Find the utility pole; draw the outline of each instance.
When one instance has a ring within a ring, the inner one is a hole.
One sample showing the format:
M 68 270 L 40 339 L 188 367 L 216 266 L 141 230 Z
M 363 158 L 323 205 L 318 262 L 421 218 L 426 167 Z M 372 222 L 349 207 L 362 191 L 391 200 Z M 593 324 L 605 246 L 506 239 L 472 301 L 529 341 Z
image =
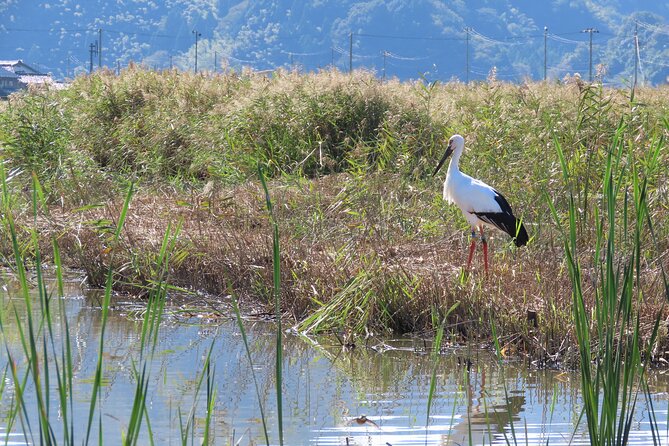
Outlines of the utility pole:
M 466 84 L 470 83 L 469 82 L 469 71 L 470 73 L 469 64 L 469 48 L 470 32 L 471 28 L 469 27 L 465 27 L 466 37 Z
M 217 51 L 214 51 L 214 61 L 213 70 L 215 74 L 217 70 Z
M 121 75 L 120 74 L 120 60 L 117 59 L 117 76 Z
M 93 58 L 96 53 L 97 55 L 97 42 L 89 44 L 89 54 L 90 58 L 89 69 L 89 74 L 91 74 L 93 70 Z
M 195 60 L 194 71 L 197 75 L 198 69 L 198 40 L 200 36 L 201 38 L 201 33 L 193 29 L 192 33 L 194 34 L 195 38 Z
M 383 81 L 387 80 L 386 79 L 386 60 L 388 53 L 388 52 L 384 50 L 382 53 L 383 55 Z
M 544 77 L 543 75 L 544 83 L 547 79 L 547 40 L 548 28 L 546 25 L 544 28 Z
M 350 32 L 349 37 L 349 74 L 353 73 L 352 72 L 353 51 L 353 32 Z
M 635 51 L 634 60 L 634 74 L 633 87 L 633 91 L 636 89 L 638 73 L 639 59 L 639 54 L 638 31 L 638 23 L 635 24 L 634 39 L 634 53 Z
M 98 49 L 97 47 L 98 53 L 98 67 L 101 68 L 102 66 L 102 30 L 100 27 L 98 30 Z
M 592 45 L 593 33 L 599 33 L 599 31 L 595 28 L 590 27 L 585 29 L 580 32 L 585 33 L 589 33 L 589 82 L 593 82 L 592 69 Z

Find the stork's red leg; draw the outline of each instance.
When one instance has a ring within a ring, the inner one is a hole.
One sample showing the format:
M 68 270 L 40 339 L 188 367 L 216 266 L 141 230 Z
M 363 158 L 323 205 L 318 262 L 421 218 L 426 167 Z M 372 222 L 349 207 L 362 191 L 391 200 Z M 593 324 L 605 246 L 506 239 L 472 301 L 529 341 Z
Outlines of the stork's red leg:
M 475 231 L 472 231 L 471 242 L 469 249 L 469 253 L 467 265 L 467 271 L 469 271 L 475 249 L 475 239 L 476 235 Z
M 484 265 L 486 274 L 488 274 L 488 249 L 487 240 L 484 235 L 483 232 L 483 228 L 481 228 L 481 235 L 482 243 L 484 258 Z

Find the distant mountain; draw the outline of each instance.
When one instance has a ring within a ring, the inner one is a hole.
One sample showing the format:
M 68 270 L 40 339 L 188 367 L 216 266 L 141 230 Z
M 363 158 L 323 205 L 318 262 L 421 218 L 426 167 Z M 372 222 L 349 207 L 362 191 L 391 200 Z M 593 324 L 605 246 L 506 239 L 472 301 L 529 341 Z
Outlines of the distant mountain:
M 554 79 L 578 72 L 586 79 L 589 74 L 589 40 L 592 35 L 593 71 L 604 75 L 604 81 L 623 84 L 633 77 L 636 51 L 634 32 L 638 29 L 639 78 L 654 84 L 666 82 L 669 75 L 669 4 L 665 2 L 644 2 L 643 8 L 630 1 L 555 0 L 547 1 L 525 0 L 475 1 L 397 0 L 340 1 L 324 0 L 297 1 L 263 0 L 258 1 L 210 0 L 139 0 L 94 1 L 60 0 L 31 2 L 10 0 L 0 0 L 0 14 L 5 19 L 0 26 L 0 59 L 21 59 L 39 69 L 64 77 L 87 71 L 91 62 L 97 69 L 100 55 L 103 67 L 121 67 L 133 61 L 157 68 L 194 69 L 196 34 L 199 70 L 248 67 L 261 70 L 285 67 L 314 70 L 331 65 L 347 71 L 352 57 L 353 68 L 367 68 L 387 77 L 472 80 L 486 78 L 493 68 L 498 79 L 516 81 L 526 78 L 543 79 L 545 42 L 547 76 Z M 89 51 L 100 35 L 102 39 L 102 55 Z M 593 27 L 597 32 L 582 32 Z

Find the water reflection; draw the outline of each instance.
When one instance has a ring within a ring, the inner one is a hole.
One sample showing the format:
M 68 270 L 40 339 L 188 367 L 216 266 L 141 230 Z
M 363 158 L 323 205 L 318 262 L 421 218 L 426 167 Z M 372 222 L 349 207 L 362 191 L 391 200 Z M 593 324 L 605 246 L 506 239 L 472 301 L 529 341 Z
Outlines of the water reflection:
M 334 341 L 285 335 L 282 391 L 285 444 L 359 445 L 460 444 L 505 444 L 514 434 L 519 444 L 588 444 L 579 427 L 577 438 L 571 438 L 580 414 L 577 376 L 548 370 L 529 370 L 522 362 L 508 363 L 500 368 L 488 352 L 471 348 L 454 348 L 439 356 L 434 400 L 427 420 L 428 392 L 434 365 L 428 354 L 430 346 L 411 338 L 385 340 L 383 348 L 360 348 L 345 352 Z M 201 325 L 196 317 L 188 324 L 167 317 L 161 328 L 155 358 L 151 364 L 147 409 L 155 444 L 181 444 L 181 426 L 192 412 L 196 427 L 193 437 L 196 444 L 203 434 L 204 396 L 195 397 L 194 390 L 206 357 L 213 343 L 212 362 L 217 394 L 211 428 L 217 444 L 265 444 L 252 374 L 236 323 L 230 318 L 213 325 Z M 132 369 L 139 359 L 140 325 L 136 303 L 116 299 L 109 315 L 105 341 L 105 383 L 101 397 L 102 436 L 107 444 L 117 444 L 129 422 L 135 385 Z M 100 332 L 100 293 L 82 291 L 77 280 L 69 281 L 65 305 L 73 351 L 75 379 L 73 391 L 75 420 L 87 420 L 92 378 L 95 372 Z M 263 322 L 248 321 L 246 328 L 272 443 L 277 443 L 276 402 L 274 371 L 275 351 L 273 325 Z M 12 309 L 16 307 L 19 323 L 25 322 L 25 305 L 8 283 L 1 299 L 5 336 L 0 341 L 18 358 L 22 347 Z M 11 380 L 6 379 L 0 407 L 0 440 L 26 442 L 17 423 L 8 438 L 5 430 L 7 409 L 14 395 Z M 666 428 L 666 378 L 654 374 L 652 385 L 658 390 L 654 403 L 661 430 Z M 646 405 L 640 400 L 632 442 L 642 444 L 650 439 Z M 0 347 L 0 374 L 8 362 L 6 350 Z M 75 423 L 75 439 L 82 440 L 85 423 Z M 57 414 L 54 407 L 56 438 L 61 439 Z M 143 429 L 140 444 L 148 443 L 147 429 Z M 62 323 L 60 315 L 53 322 Z

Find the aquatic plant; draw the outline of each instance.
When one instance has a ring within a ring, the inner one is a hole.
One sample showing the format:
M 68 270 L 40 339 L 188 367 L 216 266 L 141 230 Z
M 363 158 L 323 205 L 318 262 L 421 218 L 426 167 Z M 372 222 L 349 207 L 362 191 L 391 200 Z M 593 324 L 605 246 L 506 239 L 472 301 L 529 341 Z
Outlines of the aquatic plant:
M 13 314 L 0 313 L 0 332 L 3 336 L 4 348 L 8 362 L 4 374 L 11 381 L 13 396 L 8 404 L 7 435 L 19 423 L 26 442 L 30 444 L 103 444 L 103 426 L 101 405 L 101 390 L 104 385 L 105 331 L 110 309 L 114 275 L 113 268 L 109 268 L 102 302 L 97 362 L 90 392 L 86 424 L 74 420 L 73 390 L 75 381 L 75 369 L 72 358 L 73 346 L 68 319 L 64 304 L 63 269 L 58 241 L 52 236 L 52 259 L 56 285 L 55 289 L 49 290 L 39 243 L 40 238 L 35 226 L 29 231 L 34 279 L 29 281 L 26 260 L 20 247 L 17 227 L 14 215 L 16 211 L 10 185 L 14 178 L 7 176 L 4 164 L 0 162 L 0 179 L 3 234 L 9 235 L 14 254 L 11 272 L 18 282 L 18 291 L 27 310 L 24 316 L 14 307 Z M 124 445 L 138 445 L 144 422 L 149 441 L 154 442 L 147 410 L 148 384 L 166 296 L 170 254 L 179 230 L 178 226 L 174 231 L 168 230 L 164 236 L 156 269 L 160 274 L 156 276 L 149 294 L 141 329 L 141 342 L 138 361 L 133 363 L 132 371 L 135 381 L 135 389 L 127 426 L 119 439 Z M 211 348 L 194 393 L 194 401 L 189 418 L 191 429 L 202 382 L 206 381 L 205 445 L 212 441 L 209 429 L 216 393 L 213 383 L 213 372 L 210 367 Z M 49 215 L 49 209 L 43 188 L 36 175 L 32 176 L 32 214 L 35 221 Z M 134 191 L 134 184 L 130 184 L 114 230 L 111 246 L 112 255 L 119 242 Z M 7 318 L 13 319 L 13 329 L 17 330 L 21 347 L 19 352 L 12 351 L 6 327 Z M 35 293 L 40 307 L 34 307 Z M 4 379 L 0 393 L 4 391 Z
M 661 143 L 645 156 L 643 165 L 647 172 L 638 171 L 634 159 L 634 141 L 625 141 L 626 124 L 621 121 L 607 150 L 601 201 L 593 207 L 592 219 L 595 224 L 594 250 L 587 271 L 590 278 L 584 279 L 583 252 L 587 250 L 585 243 L 578 237 L 580 218 L 585 218 L 584 213 L 579 213 L 573 190 L 569 188 L 568 224 L 565 236 L 565 252 L 572 285 L 573 317 L 580 358 L 581 387 L 590 443 L 596 445 L 627 444 L 638 401 L 638 394 L 648 392 L 645 375 L 652 357 L 662 312 L 658 312 L 649 335 L 644 341 L 640 330 L 641 306 L 645 304 L 646 296 L 641 278 L 641 266 L 646 248 L 643 243 L 642 233 L 652 227 L 648 203 L 648 180 L 643 174 L 656 168 Z M 555 141 L 565 183 L 570 184 L 573 176 L 560 143 Z M 586 280 L 594 284 L 595 290 L 591 300 L 583 290 Z M 549 202 L 554 218 L 560 224 L 555 207 Z M 656 426 L 650 425 L 656 440 Z M 663 272 L 665 291 L 667 283 Z

